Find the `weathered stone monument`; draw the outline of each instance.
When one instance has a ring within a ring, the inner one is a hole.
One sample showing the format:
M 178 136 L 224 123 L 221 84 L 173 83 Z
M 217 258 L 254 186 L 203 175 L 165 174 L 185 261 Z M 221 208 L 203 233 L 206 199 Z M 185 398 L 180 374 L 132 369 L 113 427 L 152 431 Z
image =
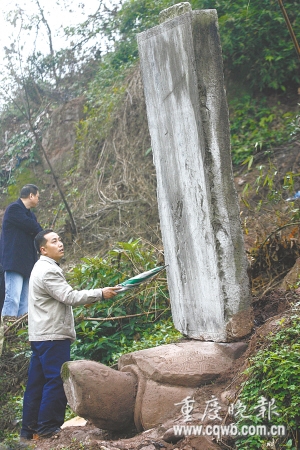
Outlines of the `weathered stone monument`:
M 118 371 L 92 361 L 77 361 L 64 363 L 62 370 L 65 391 L 71 408 L 100 428 L 121 429 L 134 422 L 138 430 L 149 429 L 175 416 L 176 406 L 184 399 L 192 397 L 202 386 L 215 380 L 229 369 L 245 350 L 247 344 L 235 341 L 249 333 L 252 327 L 252 318 L 247 263 L 239 217 L 238 203 L 232 174 L 228 112 L 223 79 L 221 50 L 216 10 L 191 11 L 189 3 L 181 3 L 161 13 L 162 24 L 138 35 L 139 48 L 154 160 L 157 172 L 158 200 L 166 263 L 168 267 L 168 280 L 173 318 L 176 327 L 190 339 L 180 343 L 166 345 L 125 355 L 120 358 Z
M 247 273 L 247 262 L 240 223 L 238 202 L 233 180 L 230 147 L 230 136 L 227 101 L 224 87 L 222 57 L 216 10 L 192 11 L 189 3 L 184 2 L 161 12 L 161 24 L 138 35 L 139 50 L 153 154 L 157 175 L 157 193 L 166 264 L 169 264 L 167 275 L 174 325 L 184 334 L 191 338 L 221 342 L 236 340 L 248 334 L 252 327 L 249 280 Z

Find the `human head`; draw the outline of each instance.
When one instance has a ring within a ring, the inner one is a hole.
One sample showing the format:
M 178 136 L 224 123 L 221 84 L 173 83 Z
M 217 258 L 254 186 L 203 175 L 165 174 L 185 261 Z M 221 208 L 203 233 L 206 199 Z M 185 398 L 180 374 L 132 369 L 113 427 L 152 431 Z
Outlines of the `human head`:
M 64 247 L 62 242 L 58 234 L 51 229 L 45 229 L 37 234 L 34 240 L 34 244 L 37 251 L 40 255 L 47 256 L 53 259 L 58 263 L 64 255 Z
M 31 208 L 37 206 L 37 205 L 39 201 L 39 193 L 38 188 L 36 185 L 32 184 L 28 184 L 24 186 L 23 186 L 20 192 L 20 198 L 24 204 L 26 208 L 30 209 Z
M 24 186 L 23 186 L 20 192 L 20 198 L 27 198 L 31 195 L 29 194 L 37 195 L 38 191 L 38 187 L 36 185 L 32 184 L 28 184 Z

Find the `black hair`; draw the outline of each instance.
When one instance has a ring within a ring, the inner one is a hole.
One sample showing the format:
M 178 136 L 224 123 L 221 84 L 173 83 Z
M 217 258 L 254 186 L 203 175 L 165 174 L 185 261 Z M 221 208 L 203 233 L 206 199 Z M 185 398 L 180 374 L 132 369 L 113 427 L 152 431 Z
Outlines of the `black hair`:
M 38 188 L 36 185 L 32 184 L 28 184 L 24 186 L 23 186 L 20 192 L 20 198 L 27 198 L 31 195 L 29 194 L 37 195 L 38 189 Z
M 45 245 L 46 245 L 47 241 L 44 236 L 54 231 L 51 229 L 46 229 L 41 231 L 35 236 L 34 241 L 34 245 L 36 250 L 40 255 L 40 248 Z

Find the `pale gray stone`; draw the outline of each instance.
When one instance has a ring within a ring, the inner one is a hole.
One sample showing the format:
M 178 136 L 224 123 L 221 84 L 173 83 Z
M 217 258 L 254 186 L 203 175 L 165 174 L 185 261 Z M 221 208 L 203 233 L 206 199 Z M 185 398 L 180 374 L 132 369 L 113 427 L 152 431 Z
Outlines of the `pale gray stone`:
M 191 6 L 189 2 L 182 2 L 168 8 L 160 12 L 159 17 L 159 23 L 162 23 L 173 18 L 191 11 L 192 10 Z
M 153 154 L 157 175 L 157 191 L 160 219 L 167 269 L 167 274 L 174 324 L 183 334 L 191 338 L 221 342 L 237 340 L 249 333 L 252 327 L 251 298 L 247 269 L 248 265 L 240 222 L 238 201 L 233 179 L 230 148 L 229 118 L 223 76 L 222 57 L 216 10 L 189 11 L 138 35 L 139 50 Z

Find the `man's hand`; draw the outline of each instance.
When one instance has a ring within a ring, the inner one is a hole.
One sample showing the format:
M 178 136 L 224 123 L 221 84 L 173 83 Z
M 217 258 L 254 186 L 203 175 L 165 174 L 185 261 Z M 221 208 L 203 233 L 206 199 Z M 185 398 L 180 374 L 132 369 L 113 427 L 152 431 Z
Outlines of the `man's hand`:
M 120 289 L 120 286 L 116 286 L 112 287 L 108 287 L 102 288 L 102 293 L 103 299 L 109 299 L 113 297 L 117 294 Z

